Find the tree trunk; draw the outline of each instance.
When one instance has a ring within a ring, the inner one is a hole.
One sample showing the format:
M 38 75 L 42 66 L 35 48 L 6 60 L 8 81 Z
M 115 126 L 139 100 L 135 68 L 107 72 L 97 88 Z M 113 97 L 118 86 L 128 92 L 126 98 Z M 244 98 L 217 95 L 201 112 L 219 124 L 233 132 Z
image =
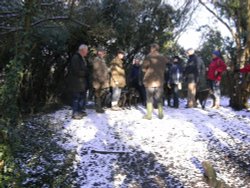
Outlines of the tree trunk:
M 231 91 L 232 91 L 230 98 L 230 106 L 235 109 L 238 110 L 249 107 L 248 103 L 248 99 L 250 90 L 250 83 L 249 75 L 244 75 L 240 73 L 238 73 L 233 75 L 233 78 L 231 83 L 232 87 Z M 243 63 L 244 64 L 249 61 L 250 47 L 250 0 L 247 0 L 247 41 L 244 49 L 242 52 L 241 47 L 240 48 L 237 44 L 237 63 L 236 68 L 241 68 Z

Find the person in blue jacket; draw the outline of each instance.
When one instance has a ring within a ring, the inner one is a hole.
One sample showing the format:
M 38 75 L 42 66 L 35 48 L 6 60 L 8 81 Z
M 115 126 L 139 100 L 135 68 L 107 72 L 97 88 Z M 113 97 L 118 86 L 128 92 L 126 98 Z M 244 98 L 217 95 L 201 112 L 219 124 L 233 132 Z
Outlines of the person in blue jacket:
M 172 65 L 169 71 L 169 76 L 168 87 L 171 88 L 171 92 L 173 99 L 173 106 L 174 108 L 178 108 L 179 106 L 179 90 L 181 89 L 182 79 L 183 71 L 181 63 L 181 60 L 179 56 L 174 56 Z

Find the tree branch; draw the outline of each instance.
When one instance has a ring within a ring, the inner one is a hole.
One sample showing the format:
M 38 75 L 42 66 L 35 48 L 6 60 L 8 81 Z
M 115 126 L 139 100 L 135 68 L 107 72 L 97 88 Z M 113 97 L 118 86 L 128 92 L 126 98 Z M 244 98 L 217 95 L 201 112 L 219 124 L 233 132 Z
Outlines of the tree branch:
M 79 21 L 72 18 L 70 18 L 67 16 L 59 16 L 55 17 L 49 18 L 39 20 L 31 24 L 31 27 L 34 27 L 41 24 L 45 22 L 52 21 L 61 21 L 59 20 L 66 21 L 70 21 L 74 23 L 82 26 L 85 27 L 89 28 L 90 26 Z M 0 35 L 4 35 L 9 34 L 15 32 L 24 30 L 24 28 L 20 27 L 18 28 L 12 28 L 12 30 L 5 32 L 0 33 Z M 7 29 L 6 27 L 5 29 Z
M 18 17 L 22 17 L 18 14 L 2 14 L 4 15 L 0 15 L 0 18 L 9 18 Z
M 205 7 L 208 11 L 216 17 L 216 19 L 218 19 L 224 26 L 225 24 L 225 26 L 229 31 L 235 40 L 237 40 L 237 37 L 235 33 L 228 23 L 227 23 L 218 15 L 211 9 L 201 0 L 198 0 L 201 5 Z
M 58 2 L 45 3 L 41 3 L 41 6 L 51 6 L 56 4 L 63 3 L 63 1 L 56 1 Z
M 52 21 L 65 20 L 69 20 L 69 17 L 67 16 L 59 16 L 55 17 L 49 18 L 39 20 L 31 24 L 33 26 L 35 26 L 48 21 Z

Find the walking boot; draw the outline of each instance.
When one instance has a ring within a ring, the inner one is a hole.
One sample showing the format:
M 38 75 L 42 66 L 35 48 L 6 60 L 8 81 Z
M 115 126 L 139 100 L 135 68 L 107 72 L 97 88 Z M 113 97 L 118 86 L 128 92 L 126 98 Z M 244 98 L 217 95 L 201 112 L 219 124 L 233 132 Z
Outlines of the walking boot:
M 163 119 L 164 116 L 163 111 L 163 107 L 162 103 L 158 103 L 158 117 L 159 119 Z
M 104 111 L 102 107 L 101 100 L 101 98 L 99 97 L 97 98 L 96 99 L 96 112 L 99 113 L 104 113 Z
M 147 106 L 147 113 L 144 117 L 143 115 L 143 119 L 151 120 L 152 118 L 153 104 L 151 103 L 147 103 L 146 108 Z
M 219 109 L 220 107 L 220 101 L 217 99 L 216 98 L 215 105 L 211 108 L 215 109 Z

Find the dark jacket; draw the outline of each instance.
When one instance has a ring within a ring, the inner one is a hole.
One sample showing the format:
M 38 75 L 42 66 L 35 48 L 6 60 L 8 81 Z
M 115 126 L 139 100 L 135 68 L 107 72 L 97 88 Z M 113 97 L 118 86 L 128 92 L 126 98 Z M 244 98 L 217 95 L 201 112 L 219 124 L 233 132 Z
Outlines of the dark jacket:
M 133 64 L 130 69 L 129 76 L 129 83 L 131 87 L 132 85 L 132 87 L 136 85 L 142 86 L 143 84 L 143 76 L 142 67 L 141 65 L 137 65 Z
M 164 78 L 165 68 L 167 63 L 167 59 L 163 56 L 158 53 L 150 53 L 145 59 L 142 66 L 142 69 L 145 74 L 144 75 L 143 83 L 146 88 L 157 87 L 163 87 L 165 79 Z
M 68 77 L 69 83 L 69 88 L 70 88 L 72 92 L 82 92 L 86 90 L 87 89 L 88 79 L 88 72 L 87 61 L 78 53 L 76 53 L 72 58 L 69 67 L 69 73 Z
M 173 63 L 170 69 L 169 74 L 169 83 L 172 84 L 177 84 L 182 83 L 182 76 L 183 72 L 182 67 L 180 64 L 181 63 Z
M 188 84 L 189 83 L 197 83 L 199 80 L 199 71 L 198 67 L 199 63 L 198 62 L 198 57 L 197 59 L 196 55 L 191 55 L 191 57 L 190 55 L 184 72 L 185 78 Z
M 170 81 L 170 72 L 172 65 L 172 63 L 167 63 L 165 69 L 165 82 L 167 85 Z

